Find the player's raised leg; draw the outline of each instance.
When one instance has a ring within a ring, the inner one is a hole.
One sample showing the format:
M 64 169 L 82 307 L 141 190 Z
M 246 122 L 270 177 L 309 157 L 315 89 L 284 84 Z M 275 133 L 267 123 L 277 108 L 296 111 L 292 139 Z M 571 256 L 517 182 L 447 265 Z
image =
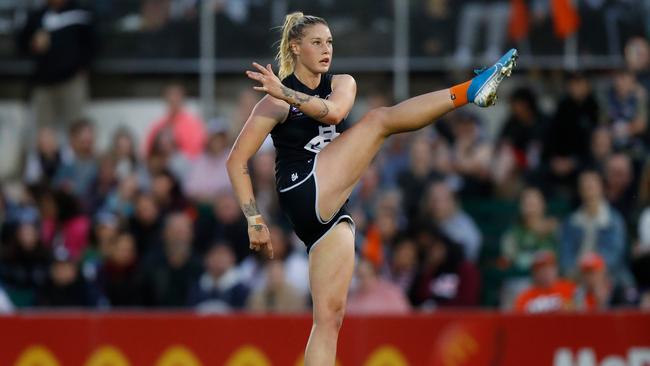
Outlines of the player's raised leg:
M 469 103 L 473 103 L 482 107 L 488 107 L 494 104 L 497 98 L 497 89 L 503 79 L 511 74 L 518 55 L 514 48 L 505 54 L 491 67 L 478 73 L 478 75 L 469 81 L 451 88 L 420 95 L 406 100 L 392 107 L 384 107 L 372 110 L 351 128 L 340 135 L 319 153 L 316 169 L 316 175 L 319 188 L 319 210 L 322 219 L 327 220 L 339 210 L 387 137 L 393 134 L 416 130 L 426 126 L 450 111 Z M 331 172 L 345 172 L 345 174 L 335 174 Z

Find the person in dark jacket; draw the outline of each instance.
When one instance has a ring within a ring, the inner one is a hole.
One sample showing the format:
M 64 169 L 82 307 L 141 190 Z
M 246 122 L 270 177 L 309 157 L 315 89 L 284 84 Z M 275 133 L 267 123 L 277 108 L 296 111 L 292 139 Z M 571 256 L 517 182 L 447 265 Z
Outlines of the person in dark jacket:
M 243 282 L 235 264 L 235 256 L 231 248 L 231 244 L 224 242 L 216 242 L 209 250 L 204 261 L 205 271 L 197 281 L 192 286 L 188 298 L 188 304 L 202 310 L 219 312 L 242 309 L 246 303 L 250 289 Z
M 82 116 L 88 93 L 87 78 L 87 71 L 93 58 L 95 46 L 93 31 L 93 17 L 90 12 L 80 7 L 76 0 L 47 0 L 47 4 L 29 15 L 17 38 L 18 48 L 35 62 L 33 77 L 34 86 L 33 101 L 37 126 L 47 125 L 64 127 Z
M 412 282 L 408 295 L 413 306 L 422 309 L 431 309 L 441 307 L 477 306 L 479 298 L 480 278 L 478 270 L 474 264 L 465 260 L 462 247 L 447 237 L 431 227 L 423 226 L 415 232 L 419 246 L 423 254 L 419 269 Z
M 102 302 L 100 295 L 84 277 L 80 271 L 78 263 L 72 258 L 64 247 L 59 247 L 54 250 L 54 260 L 50 267 L 48 280 L 43 288 L 38 292 L 36 304 L 42 307 L 93 307 L 97 306 Z
M 44 286 L 47 279 L 51 257 L 51 253 L 43 244 L 39 238 L 39 230 L 38 213 L 35 209 L 23 208 L 18 216 L 15 230 L 9 243 L 6 247 L 0 248 L 0 279 L 6 288 L 20 293 L 25 302 L 15 305 L 32 305 L 37 292 Z
M 137 271 L 137 252 L 133 236 L 128 231 L 122 231 L 110 244 L 110 253 L 100 268 L 98 277 L 100 285 L 104 293 L 111 305 L 115 307 L 132 306 L 136 306 L 141 304 L 141 289 Z
M 547 192 L 558 194 L 567 198 L 574 198 L 574 189 L 578 174 L 590 157 L 590 151 L 591 135 L 598 125 L 600 109 L 589 82 L 583 74 L 570 74 L 568 81 L 568 95 L 560 101 L 545 138 L 542 158 L 543 182 L 548 183 L 547 191 L 551 186 L 555 192 Z

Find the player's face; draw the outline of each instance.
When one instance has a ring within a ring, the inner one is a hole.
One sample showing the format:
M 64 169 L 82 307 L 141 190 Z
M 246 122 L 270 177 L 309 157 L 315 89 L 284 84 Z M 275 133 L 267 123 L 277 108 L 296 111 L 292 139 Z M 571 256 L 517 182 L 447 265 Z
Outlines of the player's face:
M 296 44 L 297 61 L 313 73 L 324 73 L 328 71 L 332 62 L 333 50 L 332 35 L 328 26 L 321 24 L 317 24 L 305 29 L 304 34 L 300 42 Z

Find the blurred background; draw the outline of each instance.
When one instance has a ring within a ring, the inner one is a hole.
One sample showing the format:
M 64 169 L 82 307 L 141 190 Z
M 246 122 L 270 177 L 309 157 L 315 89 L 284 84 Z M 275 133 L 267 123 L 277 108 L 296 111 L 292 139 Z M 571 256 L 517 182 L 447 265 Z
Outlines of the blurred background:
M 358 264 L 348 302 L 349 314 L 431 312 L 448 308 L 478 308 L 522 312 L 589 311 L 613 308 L 650 308 L 650 133 L 647 127 L 650 80 L 650 1 L 644 0 L 358 0 L 94 0 L 0 1 L 0 310 L 8 312 L 24 309 L 82 307 L 92 309 L 149 308 L 196 309 L 207 312 L 306 312 L 310 308 L 307 254 L 280 211 L 275 191 L 273 147 L 269 140 L 250 163 L 258 205 L 270 226 L 277 260 L 270 261 L 248 250 L 246 222 L 232 193 L 224 165 L 229 149 L 255 103 L 261 98 L 243 74 L 252 61 L 272 62 L 284 14 L 296 9 L 328 19 L 334 38 L 333 72 L 354 74 L 359 86 L 358 99 L 349 120 L 353 123 L 368 110 L 469 79 L 473 69 L 490 64 L 511 46 L 520 49 L 518 69 L 500 90 L 498 106 L 483 111 L 469 106 L 449 114 L 427 129 L 390 138 L 349 199 L 355 221 Z

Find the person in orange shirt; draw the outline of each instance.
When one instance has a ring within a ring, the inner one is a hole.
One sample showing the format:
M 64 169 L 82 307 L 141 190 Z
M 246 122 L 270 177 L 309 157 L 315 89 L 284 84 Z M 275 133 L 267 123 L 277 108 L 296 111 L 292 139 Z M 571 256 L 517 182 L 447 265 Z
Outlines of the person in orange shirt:
M 573 283 L 559 278 L 555 254 L 551 251 L 541 251 L 535 254 L 532 266 L 533 284 L 531 287 L 520 294 L 515 301 L 514 310 L 517 312 L 536 313 L 559 312 L 569 310 L 573 307 L 572 301 L 576 286 Z
M 201 119 L 188 111 L 184 106 L 185 90 L 181 84 L 170 84 L 165 90 L 164 96 L 167 104 L 167 111 L 165 116 L 154 122 L 147 136 L 145 143 L 145 155 L 149 157 L 155 141 L 161 133 L 168 132 L 172 135 L 176 148 L 188 158 L 193 159 L 199 156 L 203 151 L 204 146 L 207 139 L 204 123 Z

